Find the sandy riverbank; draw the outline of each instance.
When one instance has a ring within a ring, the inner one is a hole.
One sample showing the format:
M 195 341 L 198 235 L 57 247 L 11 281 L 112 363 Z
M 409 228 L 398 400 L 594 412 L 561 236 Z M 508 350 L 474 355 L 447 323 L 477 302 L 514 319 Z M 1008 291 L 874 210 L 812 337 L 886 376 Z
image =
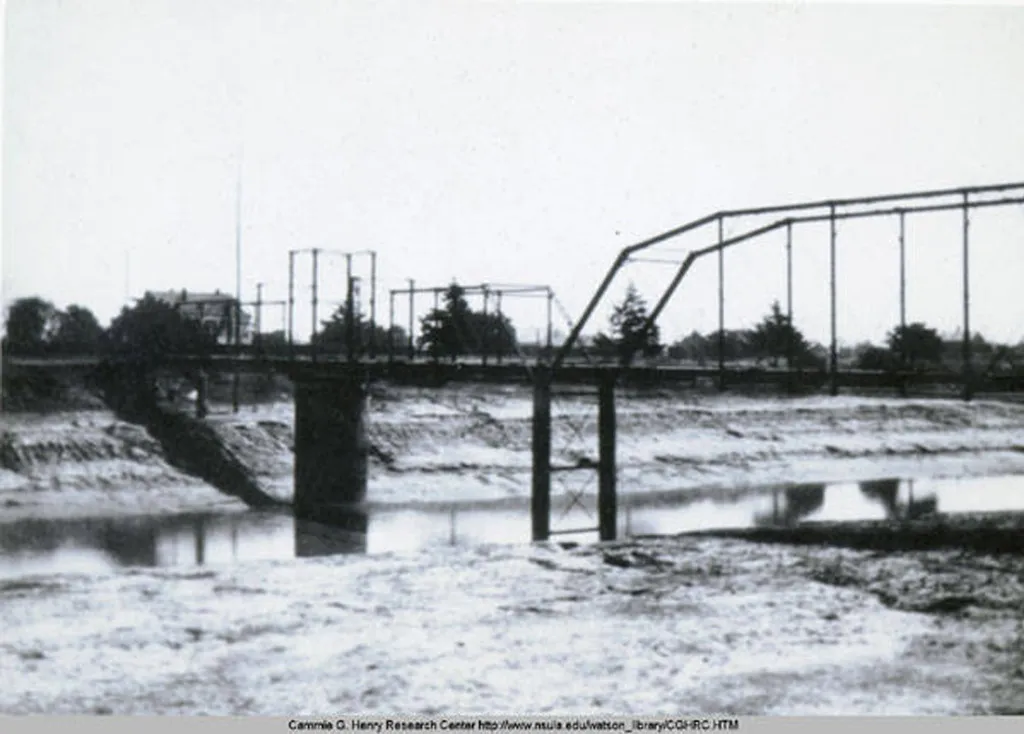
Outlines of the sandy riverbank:
M 620 396 L 618 403 L 618 457 L 620 493 L 637 494 L 678 490 L 710 491 L 795 482 L 857 481 L 876 478 L 918 476 L 945 477 L 1024 473 L 1024 404 L 992 401 L 908 400 L 857 397 L 773 399 L 647 393 Z M 520 388 L 455 387 L 443 390 L 390 389 L 378 392 L 370 404 L 369 429 L 372 446 L 369 502 L 381 506 L 467 503 L 525 502 L 530 486 L 530 395 Z M 4 414 L 0 472 L 0 521 L 25 517 L 244 509 L 243 505 L 173 465 L 158 444 L 142 428 L 118 421 L 110 412 L 94 411 L 40 416 Z M 287 501 L 292 495 L 292 408 L 286 403 L 229 413 L 222 408 L 211 420 L 225 449 L 250 469 L 265 492 Z M 554 401 L 553 462 L 567 465 L 597 458 L 595 399 L 563 396 Z M 557 474 L 553 492 L 566 492 Z
M 241 563 L 183 570 L 142 568 L 0 579 L 0 712 L 334 715 L 344 713 L 953 714 L 1024 713 L 1024 562 L 1018 554 L 995 555 L 957 549 L 890 552 L 709 537 L 639 539 L 602 545 L 497 545 Z M 856 398 L 775 400 L 648 395 L 619 400 L 620 482 L 625 494 L 672 490 L 712 493 L 778 481 L 838 481 L 897 476 L 961 476 L 1024 473 L 1024 406 L 993 402 L 905 401 Z M 4 418 L 4 470 L 0 487 L 0 524 L 20 518 L 242 509 L 242 504 L 172 467 L 147 435 L 103 412 Z M 371 500 L 382 505 L 521 501 L 529 492 L 529 398 L 524 392 L 465 390 L 379 394 L 371 408 Z M 290 408 L 281 405 L 214 419 L 226 447 L 248 462 L 267 489 L 287 496 L 290 470 Z M 556 403 L 555 458 L 569 462 L 594 454 L 593 404 L 567 399 Z
M 342 556 L 184 571 L 142 569 L 112 574 L 31 578 L 1 581 L 0 712 L 334 715 L 345 713 L 517 713 L 948 714 L 1021 713 L 1024 708 L 1024 567 L 1020 557 L 995 558 L 952 551 L 902 554 L 757 544 L 734 540 L 680 538 L 564 549 L 554 545 L 495 546 L 370 557 Z M 955 592 L 961 601 L 952 607 L 941 602 Z

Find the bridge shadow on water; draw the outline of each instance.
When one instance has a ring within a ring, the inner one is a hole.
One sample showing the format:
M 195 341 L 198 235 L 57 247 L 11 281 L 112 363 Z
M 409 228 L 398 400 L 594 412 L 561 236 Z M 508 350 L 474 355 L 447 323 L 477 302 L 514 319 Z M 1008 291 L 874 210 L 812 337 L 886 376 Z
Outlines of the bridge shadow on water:
M 107 571 L 125 567 L 190 567 L 345 554 L 374 554 L 493 543 L 528 543 L 531 531 L 528 504 L 512 506 L 381 507 L 367 511 L 337 510 L 316 520 L 298 518 L 284 510 L 256 510 L 236 513 L 63 520 L 24 520 L 0 525 L 0 577 L 67 572 Z M 785 528 L 808 523 L 853 520 L 907 520 L 938 513 L 1024 511 L 1024 477 L 1011 476 L 953 480 L 911 480 L 891 479 L 833 484 L 804 484 L 717 494 L 687 491 L 655 497 L 626 494 L 620 497 L 619 536 L 670 534 L 714 529 Z M 585 513 L 594 511 L 585 504 L 564 514 L 554 528 L 587 525 Z M 559 537 L 582 542 L 597 541 L 596 532 Z

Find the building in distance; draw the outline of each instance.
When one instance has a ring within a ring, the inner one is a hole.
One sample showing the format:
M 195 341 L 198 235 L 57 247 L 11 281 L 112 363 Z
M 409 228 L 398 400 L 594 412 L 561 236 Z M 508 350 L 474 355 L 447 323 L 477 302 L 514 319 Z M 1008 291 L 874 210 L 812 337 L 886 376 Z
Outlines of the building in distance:
M 237 302 L 236 297 L 218 290 L 211 292 L 194 292 L 183 289 L 163 291 L 147 291 L 146 295 L 173 307 L 185 318 L 199 322 L 206 331 L 216 337 L 218 344 L 227 345 L 234 343 L 234 316 L 237 310 L 239 314 L 239 335 L 241 344 L 252 344 L 254 335 L 251 315 L 243 308 L 236 308 Z

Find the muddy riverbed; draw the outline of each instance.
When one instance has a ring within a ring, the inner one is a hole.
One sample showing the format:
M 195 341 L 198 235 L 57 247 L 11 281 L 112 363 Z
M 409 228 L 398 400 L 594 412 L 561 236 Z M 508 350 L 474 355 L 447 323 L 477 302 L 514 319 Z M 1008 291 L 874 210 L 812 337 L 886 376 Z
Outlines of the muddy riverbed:
M 529 399 L 516 391 L 459 390 L 378 395 L 370 410 L 373 453 L 367 533 L 353 547 L 297 526 L 286 513 L 258 513 L 265 525 L 241 532 L 253 512 L 177 467 L 145 433 L 101 411 L 47 416 L 2 416 L 4 436 L 0 477 L 0 548 L 25 562 L 0 574 L 0 712 L 280 714 L 391 713 L 1023 713 L 1024 701 L 1024 556 L 956 545 L 956 532 L 1021 537 L 1020 512 L 1004 512 L 1024 471 L 1024 407 L 992 401 L 906 401 L 860 398 L 776 400 L 648 395 L 619 400 L 621 519 L 637 535 L 728 527 L 738 537 L 644 537 L 597 545 L 584 538 L 532 545 L 520 538 L 521 507 L 529 492 Z M 226 448 L 248 463 L 266 491 L 289 499 L 290 413 L 287 405 L 213 418 Z M 555 457 L 571 461 L 596 453 L 592 406 L 587 398 L 556 400 Z M 80 549 L 99 536 L 109 547 L 70 565 L 26 561 L 25 537 L 50 550 Z M 933 538 L 938 527 L 954 539 L 949 545 L 914 551 L 913 542 L 874 548 L 872 538 Z M 723 521 L 724 507 L 743 508 L 743 524 Z M 219 530 L 196 534 L 196 523 L 173 524 L 186 515 Z M 434 513 L 429 532 L 407 520 Z M 472 513 L 512 513 L 504 524 Z M 564 502 L 576 489 L 555 487 Z M 134 521 L 135 536 L 116 522 Z M 69 537 L 53 528 L 78 527 Z

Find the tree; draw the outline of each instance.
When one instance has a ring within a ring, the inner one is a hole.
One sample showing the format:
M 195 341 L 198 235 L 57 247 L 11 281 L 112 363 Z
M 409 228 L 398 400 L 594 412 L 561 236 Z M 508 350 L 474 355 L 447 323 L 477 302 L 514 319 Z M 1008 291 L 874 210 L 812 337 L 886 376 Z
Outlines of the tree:
M 888 348 L 893 357 L 904 367 L 910 369 L 916 369 L 925 365 L 940 363 L 942 359 L 943 349 L 943 341 L 935 329 L 928 328 L 924 323 L 915 322 L 908 325 L 895 327 L 887 336 Z
M 471 331 L 479 340 L 477 346 L 480 353 L 503 355 L 510 354 L 516 350 L 518 342 L 515 328 L 506 314 L 476 312 L 475 311 L 471 313 L 470 321 L 472 325 Z
M 57 317 L 57 327 L 52 339 L 53 348 L 58 351 L 70 354 L 96 354 L 101 350 L 104 335 L 104 331 L 93 313 L 87 308 L 76 305 L 70 305 L 66 312 L 58 312 Z
M 887 349 L 873 345 L 869 343 L 864 343 L 857 346 L 855 350 L 856 355 L 855 360 L 855 364 L 858 369 L 888 371 L 894 369 L 896 365 L 894 358 L 891 352 Z
M 169 354 L 204 354 L 217 347 L 216 335 L 203 328 L 198 321 L 183 317 L 178 310 L 148 294 L 131 308 L 125 307 L 119 316 L 114 319 L 106 335 L 107 348 L 114 353 L 128 355 L 142 362 L 154 362 Z
M 16 300 L 9 308 L 5 324 L 6 334 L 5 351 L 22 354 L 38 354 L 46 349 L 58 327 L 58 312 L 50 302 L 37 297 L 29 297 Z
M 289 344 L 285 330 L 276 330 L 274 331 L 257 334 L 255 343 L 260 351 L 266 354 L 273 355 L 284 355 L 288 353 L 289 349 Z
M 353 325 L 351 333 L 353 353 L 358 356 L 368 353 L 371 342 L 375 345 L 377 353 L 387 352 L 390 337 L 398 348 L 408 339 L 404 330 L 399 326 L 393 326 L 389 329 L 377 324 L 372 324 L 359 313 L 354 313 L 353 318 Z M 348 309 L 344 303 L 332 314 L 330 319 L 322 322 L 322 330 L 317 333 L 314 343 L 319 350 L 348 354 L 350 333 L 348 323 Z
M 432 309 L 421 321 L 421 334 L 418 344 L 435 360 L 446 357 L 453 361 L 459 356 L 465 354 L 494 354 L 501 355 L 513 352 L 518 345 L 515 328 L 506 315 L 472 310 L 465 297 L 465 290 L 454 281 L 445 292 L 443 307 Z
M 429 355 L 436 360 L 444 356 L 454 362 L 457 357 L 467 352 L 469 344 L 473 341 L 469 335 L 471 320 L 471 310 L 465 297 L 465 290 L 453 281 L 444 293 L 444 307 L 432 309 L 421 321 L 421 334 L 418 341 L 421 349 L 426 349 Z
M 669 357 L 680 360 L 696 361 L 699 365 L 704 365 L 708 358 L 710 347 L 708 338 L 695 331 L 671 345 L 667 351 Z
M 623 301 L 615 306 L 610 317 L 611 336 L 599 333 L 595 339 L 595 345 L 601 353 L 615 352 L 623 364 L 627 364 L 638 351 L 647 357 L 655 356 L 661 352 L 662 347 L 659 340 L 659 328 L 653 324 L 645 335 L 642 330 L 648 318 L 647 305 L 632 282 L 628 286 Z
M 756 359 L 769 358 L 773 367 L 777 366 L 780 358 L 792 358 L 794 363 L 808 352 L 808 345 L 806 340 L 799 330 L 792 326 L 789 316 L 782 313 L 779 303 L 776 299 L 771 306 L 771 312 L 754 329 L 751 334 L 751 348 Z
M 721 351 L 723 360 L 744 359 L 753 356 L 753 349 L 751 345 L 752 335 L 751 330 L 742 329 L 738 330 L 725 330 L 721 333 L 718 329 L 709 333 L 706 338 L 709 356 L 717 360 Z

